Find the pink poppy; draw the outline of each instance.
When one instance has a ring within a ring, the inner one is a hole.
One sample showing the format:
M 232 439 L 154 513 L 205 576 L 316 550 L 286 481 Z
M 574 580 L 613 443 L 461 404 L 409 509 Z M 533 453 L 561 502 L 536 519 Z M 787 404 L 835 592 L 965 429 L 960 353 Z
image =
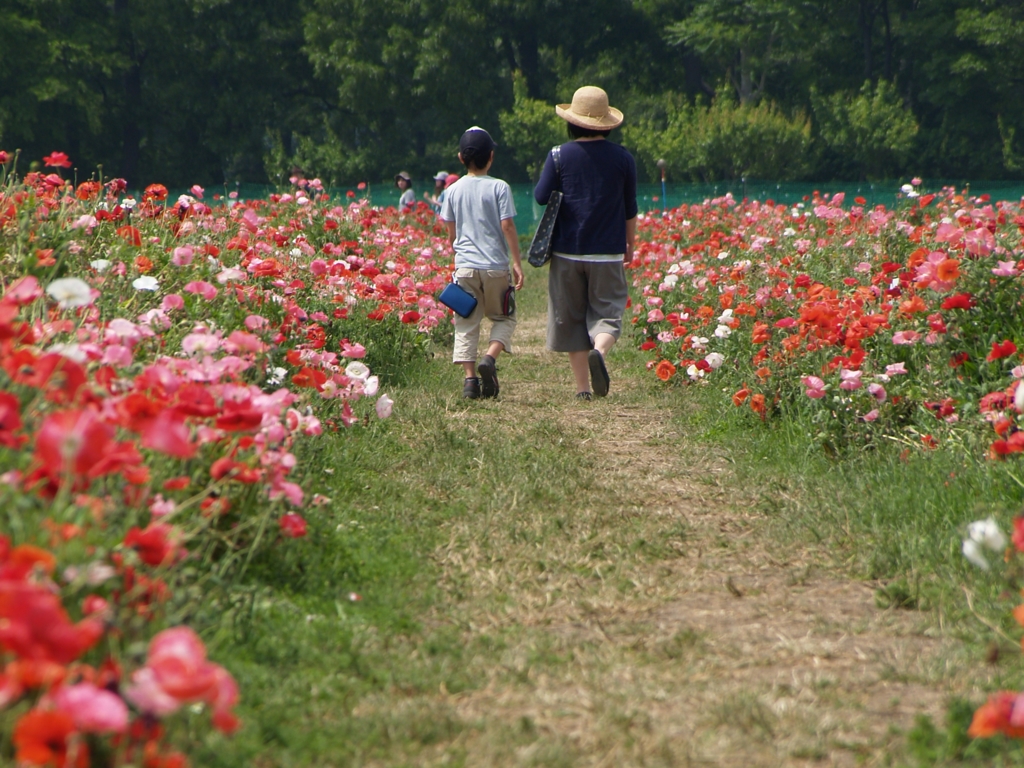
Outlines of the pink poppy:
M 160 309 L 165 313 L 173 310 L 182 309 L 184 306 L 184 301 L 180 295 L 176 294 L 167 294 L 162 301 Z
M 861 377 L 863 372 L 858 370 L 841 369 L 840 374 L 840 389 L 851 391 L 858 389 L 862 386 Z
M 826 395 L 825 384 L 823 380 L 815 376 L 804 376 L 801 380 L 807 389 L 805 392 L 806 396 L 815 399 L 820 399 Z
M 78 730 L 89 733 L 125 732 L 128 725 L 128 708 L 120 697 L 109 691 L 101 689 L 90 683 L 84 682 L 69 686 L 61 686 L 53 697 L 55 709 L 70 716 Z
M 213 300 L 218 294 L 218 290 L 212 285 L 205 281 L 192 281 L 185 285 L 184 290 L 186 292 L 199 295 L 204 299 L 208 301 Z
M 921 337 L 920 333 L 913 331 L 899 331 L 893 334 L 893 344 L 898 345 L 914 345 Z
M 995 247 L 995 239 L 993 234 L 985 227 L 980 227 L 967 233 L 964 238 L 965 249 L 970 253 L 977 256 L 985 256 L 991 253 Z

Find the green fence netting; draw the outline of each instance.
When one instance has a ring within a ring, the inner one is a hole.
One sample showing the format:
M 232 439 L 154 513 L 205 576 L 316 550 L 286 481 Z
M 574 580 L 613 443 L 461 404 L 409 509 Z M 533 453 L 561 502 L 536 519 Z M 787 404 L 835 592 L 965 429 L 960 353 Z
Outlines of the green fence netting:
M 891 206 L 897 201 L 903 181 L 861 182 L 840 181 L 813 183 L 802 183 L 738 180 L 701 184 L 672 183 L 665 186 L 664 193 L 660 184 L 638 184 L 638 201 L 640 209 L 645 212 L 671 209 L 684 203 L 691 204 L 731 194 L 738 200 L 745 198 L 791 205 L 810 199 L 814 192 L 829 193 L 846 192 L 848 204 L 852 204 L 855 197 L 863 197 L 869 206 L 880 204 Z M 922 193 L 935 192 L 947 186 L 976 195 L 987 194 L 994 200 L 1021 200 L 1024 196 L 1024 181 L 981 181 L 969 182 L 961 180 L 926 179 L 919 189 Z M 334 197 L 345 200 L 349 192 L 378 206 L 397 205 L 400 192 L 388 182 L 369 186 L 363 190 L 342 187 L 325 190 Z M 529 229 L 539 220 L 542 208 L 533 201 L 533 185 L 513 184 L 512 188 L 520 229 Z M 215 193 L 237 192 L 238 199 L 260 199 L 282 190 L 276 187 L 261 185 L 241 184 L 228 186 L 223 189 L 207 189 L 207 197 Z M 428 181 L 418 185 L 415 191 L 419 200 Z M 187 190 L 175 190 L 171 199 Z

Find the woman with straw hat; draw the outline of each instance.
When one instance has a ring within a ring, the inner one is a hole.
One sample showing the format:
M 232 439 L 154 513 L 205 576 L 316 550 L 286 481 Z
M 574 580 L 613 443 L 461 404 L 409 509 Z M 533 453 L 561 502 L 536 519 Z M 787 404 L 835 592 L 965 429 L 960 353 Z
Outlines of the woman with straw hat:
M 635 161 L 628 151 L 606 139 L 610 131 L 623 123 L 623 114 L 610 105 L 605 91 L 592 85 L 577 89 L 570 104 L 556 105 L 555 112 L 566 121 L 571 141 L 550 151 L 534 193 L 537 204 L 546 205 L 554 189 L 564 193 L 553 233 L 549 280 L 547 343 L 550 350 L 568 353 L 579 400 L 607 395 L 610 383 L 605 357 L 621 334 L 622 320 L 628 298 L 624 266 L 633 259 L 637 210 Z

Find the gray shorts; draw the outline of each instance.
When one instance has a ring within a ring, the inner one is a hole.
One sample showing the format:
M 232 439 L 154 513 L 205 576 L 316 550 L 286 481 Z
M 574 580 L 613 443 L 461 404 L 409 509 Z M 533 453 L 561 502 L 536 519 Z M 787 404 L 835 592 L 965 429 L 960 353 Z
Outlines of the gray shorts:
M 549 271 L 547 345 L 552 351 L 561 352 L 587 351 L 592 348 L 595 337 L 601 333 L 607 333 L 618 339 L 621 333 L 622 321 L 628 298 L 628 292 L 623 261 L 577 261 L 552 255 Z

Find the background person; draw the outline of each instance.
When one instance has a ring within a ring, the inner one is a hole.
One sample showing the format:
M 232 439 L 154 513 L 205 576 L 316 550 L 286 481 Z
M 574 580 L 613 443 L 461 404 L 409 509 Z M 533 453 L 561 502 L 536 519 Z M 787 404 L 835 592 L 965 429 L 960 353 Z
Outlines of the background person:
M 404 170 L 395 175 L 395 184 L 402 192 L 399 202 L 399 211 L 402 213 L 410 213 L 414 209 L 416 201 L 410 174 Z
M 477 298 L 477 306 L 468 319 L 455 315 L 454 363 L 462 365 L 465 373 L 463 392 L 464 398 L 496 397 L 499 392 L 495 361 L 502 351 L 512 353 L 511 339 L 516 326 L 514 302 L 507 301 L 511 291 L 522 288 L 523 278 L 518 237 L 514 221 L 516 213 L 509 184 L 487 175 L 494 158 L 494 142 L 486 130 L 473 126 L 461 136 L 459 146 L 459 158 L 467 168 L 467 174 L 446 190 L 440 217 L 445 222 L 450 243 L 455 251 L 454 278 L 458 285 Z M 485 316 L 492 322 L 488 350 L 477 368 L 476 363 L 482 321 Z
M 434 188 L 433 192 L 424 191 L 423 197 L 429 204 L 436 214 L 439 214 L 441 205 L 441 197 L 445 188 L 445 183 L 449 174 L 445 171 L 440 171 L 433 177 L 434 183 Z
M 571 141 L 561 146 L 558 173 L 550 151 L 534 193 L 537 204 L 546 205 L 554 189 L 564 194 L 552 238 L 552 255 L 549 271 L 547 345 L 552 351 L 567 352 L 579 399 L 590 400 L 592 395 L 607 396 L 610 384 L 605 357 L 621 334 L 622 318 L 629 297 L 623 264 L 633 259 L 637 212 L 635 160 L 628 151 L 606 139 L 610 131 L 623 123 L 623 114 L 609 105 L 605 90 L 588 85 L 576 90 L 571 104 L 556 105 L 556 113 L 566 121 Z

